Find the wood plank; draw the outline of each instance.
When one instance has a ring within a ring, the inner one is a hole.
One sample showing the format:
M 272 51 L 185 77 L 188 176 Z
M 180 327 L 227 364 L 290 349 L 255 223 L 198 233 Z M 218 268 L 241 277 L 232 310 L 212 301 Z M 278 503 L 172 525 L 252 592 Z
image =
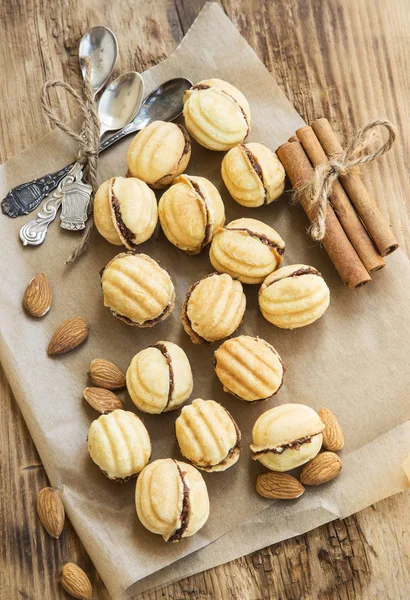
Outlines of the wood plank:
M 391 0 L 387 8 L 383 0 L 328 0 L 280 0 L 255 3 L 251 0 L 223 0 L 225 10 L 306 120 L 327 115 L 342 136 L 376 117 L 385 116 L 397 124 L 401 141 L 389 154 L 367 170 L 364 177 L 394 229 L 405 252 L 410 253 L 408 180 L 407 169 L 410 123 L 407 95 L 410 88 L 407 43 L 410 20 L 410 6 L 406 0 Z M 409 554 L 410 550 L 408 492 L 379 503 L 347 519 L 329 525 L 151 593 L 141 595 L 141 600 L 194 598 L 200 600 L 260 600 L 264 599 L 343 600 L 407 600 L 410 594 Z M 77 40 L 88 27 L 104 23 L 118 33 L 121 54 L 117 72 L 133 69 L 143 70 L 165 58 L 175 47 L 204 4 L 204 0 L 162 0 L 148 3 L 142 0 L 124 0 L 118 10 L 107 0 L 72 1 L 62 0 L 9 0 L 0 6 L 0 55 L 4 57 L 0 78 L 3 94 L 0 117 L 3 126 L 0 137 L 0 160 L 6 160 L 49 131 L 38 100 L 40 87 L 47 78 L 62 78 L 76 85 Z M 0 598 L 30 600 L 67 598 L 57 583 L 57 574 L 64 561 L 73 560 L 83 567 L 92 579 L 95 599 L 109 598 L 70 524 L 58 541 L 50 539 L 38 523 L 35 511 L 36 494 L 48 481 L 3 374 L 0 372 L 0 395 L 4 414 L 0 422 L 0 490 L 2 501 L 0 505 Z M 75 106 L 63 95 L 58 96 L 59 111 L 67 118 L 75 114 Z

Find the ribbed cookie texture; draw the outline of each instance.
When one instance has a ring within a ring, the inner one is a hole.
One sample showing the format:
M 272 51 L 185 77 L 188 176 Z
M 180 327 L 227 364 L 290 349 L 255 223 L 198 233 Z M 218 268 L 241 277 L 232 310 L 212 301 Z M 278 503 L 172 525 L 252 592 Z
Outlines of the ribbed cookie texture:
M 230 336 L 239 326 L 242 321 L 246 306 L 246 298 L 241 283 L 232 279 L 231 275 L 214 273 L 200 280 L 191 286 L 181 310 L 181 320 L 185 330 L 193 342 L 197 344 L 218 341 Z
M 225 223 L 225 211 L 224 204 L 216 187 L 206 178 L 189 175 L 182 175 L 175 178 L 172 185 L 162 196 L 158 207 L 161 226 L 168 240 L 174 245 L 189 254 L 197 254 L 211 241 L 216 230 Z
M 264 412 L 256 421 L 252 431 L 252 443 L 251 448 L 254 460 L 258 460 L 269 469 L 281 472 L 293 469 L 307 462 L 317 455 L 321 448 L 323 439 L 322 432 L 325 427 L 318 414 L 310 407 L 300 404 L 284 404 Z
M 243 141 L 250 131 L 250 111 L 248 102 L 245 97 L 237 88 L 222 80 L 213 78 L 198 83 L 184 93 L 184 112 L 185 124 L 190 134 L 199 143 L 210 150 L 226 151 Z
M 94 200 L 94 217 L 97 230 L 106 240 L 115 245 L 125 245 L 127 249 L 132 250 L 142 243 L 150 238 L 156 226 L 158 218 L 157 205 L 155 195 L 151 189 L 142 181 L 135 178 L 114 177 L 100 185 Z
M 191 143 L 188 134 L 183 126 L 172 122 L 154 121 L 139 131 L 132 141 L 127 152 L 128 174 L 145 182 L 154 189 L 162 188 L 171 183 L 173 178 L 183 173 L 189 162 L 191 154 Z
M 272 202 L 278 198 L 284 190 L 285 172 L 284 167 L 274 152 L 262 144 L 253 142 L 245 144 L 238 144 L 227 153 L 222 161 L 221 172 L 224 182 L 234 200 L 240 204 L 249 208 L 255 208 Z
M 273 346 L 266 341 L 258 337 L 244 336 L 239 336 L 225 341 L 214 353 L 214 366 L 216 374 L 221 382 L 225 391 L 242 400 L 253 402 L 272 398 L 278 391 L 283 384 L 284 368 L 281 358 Z
M 152 258 L 144 254 L 130 253 L 121 253 L 112 259 L 103 270 L 101 277 L 101 281 L 104 297 L 104 305 L 110 309 L 114 316 L 133 326 L 144 327 L 150 327 L 167 318 L 174 308 L 175 298 L 175 290 L 169 274 Z
M 242 218 L 234 221 L 216 231 L 210 248 L 210 260 L 213 266 L 217 271 L 226 273 L 246 284 L 256 284 L 261 282 L 282 263 L 285 247 L 285 243 L 278 233 L 272 228 L 259 220 L 247 218 Z
M 175 422 L 176 436 L 182 455 L 200 469 L 210 472 L 225 470 L 237 462 L 240 454 L 241 434 L 232 416 L 223 406 L 212 400 L 203 400 L 199 398 L 194 400 L 192 404 L 183 408 L 180 415 Z
M 92 459 L 110 480 L 125 481 L 138 475 L 150 460 L 151 452 L 151 444 L 149 434 L 141 420 L 138 416 L 131 412 L 118 409 L 100 417 L 91 423 L 88 434 L 88 450 Z
M 267 277 L 259 290 L 259 306 L 264 317 L 271 323 L 280 328 L 293 329 L 309 325 L 321 317 L 329 306 L 330 298 L 330 291 L 321 274 L 313 267 L 301 264 L 284 266 Z
M 143 350 L 134 356 L 126 374 L 127 388 L 131 398 L 138 409 L 148 413 L 157 414 L 175 409 L 188 399 L 192 392 L 193 380 L 189 361 L 184 351 L 174 343 L 166 341 L 159 341 L 154 345 Z
M 205 524 L 209 515 L 209 499 L 206 485 L 199 471 L 187 463 L 168 458 L 156 460 L 145 468 L 138 478 L 136 488 L 135 497 L 137 514 L 144 527 L 153 533 L 162 535 L 165 541 L 176 542 L 193 535 Z

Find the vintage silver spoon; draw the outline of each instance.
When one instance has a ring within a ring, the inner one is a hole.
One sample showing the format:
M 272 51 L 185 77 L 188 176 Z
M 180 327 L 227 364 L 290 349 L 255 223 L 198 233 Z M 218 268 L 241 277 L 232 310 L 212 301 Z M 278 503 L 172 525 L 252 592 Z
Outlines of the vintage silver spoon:
M 88 207 L 92 189 L 90 185 L 82 183 L 82 166 L 76 162 L 70 165 L 66 174 L 58 184 L 56 190 L 35 218 L 24 225 L 20 230 L 20 239 L 24 245 L 40 245 L 45 239 L 48 227 L 55 218 L 63 201 L 63 209 L 61 215 L 61 227 L 70 230 L 79 230 L 84 228 L 88 215 Z M 128 124 L 134 119 L 140 108 L 143 95 L 143 80 L 139 73 L 131 72 L 120 76 L 109 85 L 103 93 L 98 107 L 98 111 L 101 123 L 101 137 L 108 131 L 116 127 L 122 128 Z
M 91 76 L 94 98 L 111 77 L 116 64 L 118 53 L 118 45 L 114 34 L 107 27 L 99 26 L 87 31 L 79 42 L 79 59 L 88 58 L 91 71 Z M 1 203 L 2 212 L 8 216 L 14 218 L 18 216 L 27 214 L 36 209 L 45 197 L 51 193 L 68 173 L 73 166 L 70 165 L 55 172 L 29 182 L 21 184 L 11 190 Z M 86 73 L 82 70 L 83 78 Z

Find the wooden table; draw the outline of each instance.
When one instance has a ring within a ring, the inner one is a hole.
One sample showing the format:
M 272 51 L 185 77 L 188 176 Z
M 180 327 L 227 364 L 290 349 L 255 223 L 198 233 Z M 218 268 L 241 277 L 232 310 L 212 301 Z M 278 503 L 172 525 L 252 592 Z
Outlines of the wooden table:
M 277 0 L 223 0 L 224 9 L 274 76 L 306 121 L 327 115 L 344 135 L 381 115 L 393 121 L 398 126 L 400 142 L 395 149 L 366 171 L 365 180 L 392 225 L 404 251 L 410 253 L 408 156 L 410 71 L 409 54 L 410 3 L 406 0 Z M 381 502 L 343 521 L 337 521 L 303 535 L 142 596 L 146 600 L 162 599 L 177 600 L 317 600 L 407 600 L 410 596 L 410 494 L 404 493 Z M 143 70 L 162 60 L 174 50 L 205 2 L 201 0 L 125 0 L 115 3 L 110 0 L 53 0 L 6 0 L 1 5 L 0 55 L 3 60 L 0 76 L 2 94 L 0 143 L 1 161 L 5 161 L 49 131 L 50 125 L 41 113 L 39 90 L 46 79 L 62 78 L 72 83 L 78 83 L 77 42 L 86 29 L 95 24 L 106 24 L 118 34 L 120 49 L 119 70 Z M 95 599 L 109 597 L 70 524 L 58 541 L 50 539 L 39 524 L 35 510 L 36 492 L 47 484 L 47 478 L 5 378 L 0 374 L 2 417 L 0 421 L 0 597 L 5 600 L 54 600 L 67 597 L 56 582 L 62 563 L 71 560 L 82 566 L 92 579 Z M 62 94 L 59 98 L 60 113 L 68 118 L 76 109 Z

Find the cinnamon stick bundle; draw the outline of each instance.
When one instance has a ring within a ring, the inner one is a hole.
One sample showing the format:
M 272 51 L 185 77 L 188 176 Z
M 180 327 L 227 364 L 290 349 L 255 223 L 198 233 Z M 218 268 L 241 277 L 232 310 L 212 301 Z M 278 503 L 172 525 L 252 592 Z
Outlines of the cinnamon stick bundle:
M 350 289 L 362 286 L 372 280 L 370 276 L 345 233 L 330 204 L 328 204 L 326 212 L 326 232 L 322 242 L 325 249 L 343 281 Z M 313 168 L 301 144 L 297 140 L 281 145 L 276 151 L 294 188 L 299 189 L 305 185 L 312 178 Z M 301 198 L 301 204 L 311 222 L 314 218 L 315 212 L 309 198 L 304 194 Z
M 363 264 L 369 273 L 377 270 L 385 266 L 385 262 L 378 252 L 358 216 L 344 189 L 338 180 L 333 185 L 329 196 L 329 200 L 346 234 Z M 321 164 L 328 162 L 328 158 L 311 126 L 304 126 L 295 132 L 313 166 L 316 167 Z
M 340 177 L 340 181 L 352 203 L 356 209 L 364 225 L 379 251 L 382 256 L 386 256 L 398 248 L 398 243 L 392 230 L 382 214 L 375 201 L 366 188 L 358 174 L 352 172 L 345 176 Z M 343 153 L 343 149 L 336 136 L 328 120 L 324 118 L 311 122 L 311 126 L 319 141 L 324 151 L 328 157 Z

